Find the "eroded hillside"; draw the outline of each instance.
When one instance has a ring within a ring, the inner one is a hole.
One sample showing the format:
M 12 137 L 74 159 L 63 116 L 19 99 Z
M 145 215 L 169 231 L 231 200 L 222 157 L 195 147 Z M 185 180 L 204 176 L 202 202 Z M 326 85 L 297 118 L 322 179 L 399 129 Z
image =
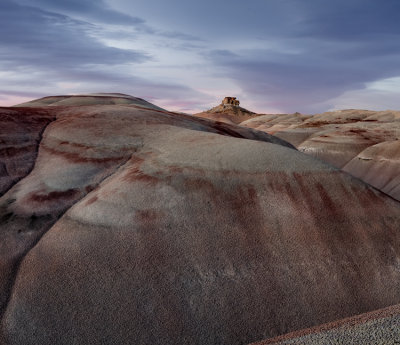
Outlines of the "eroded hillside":
M 103 95 L 91 96 L 90 103 L 74 105 L 72 96 L 66 105 L 42 105 L 40 110 L 52 116 L 40 137 L 33 169 L 12 185 L 0 199 L 0 244 L 1 338 L 4 344 L 100 344 L 106 341 L 115 344 L 162 344 L 245 344 L 399 303 L 400 261 L 400 203 L 334 167 L 296 150 L 287 142 L 261 131 L 170 112 L 132 100 L 129 104 L 120 104 L 118 99 L 104 105 Z M 32 108 L 21 107 L 15 114 L 30 112 Z M 20 156 L 8 156 L 17 163 Z

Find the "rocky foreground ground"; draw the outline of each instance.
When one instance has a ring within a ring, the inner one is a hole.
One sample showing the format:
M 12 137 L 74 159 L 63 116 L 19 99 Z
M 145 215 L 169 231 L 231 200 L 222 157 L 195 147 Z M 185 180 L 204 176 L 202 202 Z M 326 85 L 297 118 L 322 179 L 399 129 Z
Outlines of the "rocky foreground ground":
M 323 337 L 325 331 L 349 329 L 361 339 L 372 332 L 384 332 L 379 341 L 397 341 L 399 315 L 397 306 L 377 316 L 338 320 L 400 304 L 400 203 L 396 199 L 396 139 L 396 115 L 354 111 L 308 116 L 299 114 L 252 116 L 240 125 L 207 119 L 166 111 L 141 99 L 119 94 L 48 97 L 16 107 L 0 108 L 0 307 L 2 344 L 244 344 L 259 341 L 281 344 L 349 344 L 347 335 Z M 379 190 L 348 173 L 359 176 L 363 170 L 374 171 L 375 180 L 394 187 Z M 272 338 L 330 322 L 336 323 L 279 338 Z M 368 157 L 369 166 L 350 164 L 359 157 Z M 389 157 L 387 164 L 376 157 Z

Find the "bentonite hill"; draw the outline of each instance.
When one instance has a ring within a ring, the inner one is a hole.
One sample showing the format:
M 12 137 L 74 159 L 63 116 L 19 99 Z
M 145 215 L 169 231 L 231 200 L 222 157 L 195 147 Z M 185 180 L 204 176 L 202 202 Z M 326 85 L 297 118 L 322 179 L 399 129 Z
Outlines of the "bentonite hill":
M 233 111 L 222 104 L 220 106 L 196 115 L 209 118 L 228 123 L 235 123 L 245 127 L 259 130 L 273 135 L 293 144 L 298 150 L 316 157 L 361 179 L 400 201 L 400 111 L 373 111 L 352 109 L 319 114 L 312 116 L 298 113 L 290 114 L 256 114 L 246 111 L 253 114 L 244 120 L 236 106 L 232 105 Z M 221 116 L 221 107 L 223 110 L 223 116 Z
M 400 208 L 398 180 L 398 153 L 399 113 L 353 110 L 309 116 L 299 114 L 258 116 L 234 103 L 203 115 L 208 119 L 167 111 L 138 98 L 120 94 L 89 95 L 48 97 L 14 107 L 0 108 L 0 343 L 6 345 L 95 344 L 248 344 L 256 341 L 262 344 L 389 344 L 400 340 L 399 320 L 400 286 Z

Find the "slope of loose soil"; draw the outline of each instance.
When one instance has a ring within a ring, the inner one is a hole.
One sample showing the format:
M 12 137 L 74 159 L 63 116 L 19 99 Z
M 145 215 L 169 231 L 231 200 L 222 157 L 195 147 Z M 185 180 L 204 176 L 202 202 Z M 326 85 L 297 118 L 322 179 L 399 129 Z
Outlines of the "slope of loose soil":
M 143 344 L 244 344 L 399 303 L 400 262 L 400 204 L 366 184 L 322 162 L 295 150 L 288 144 L 265 133 L 246 128 L 134 105 L 52 106 L 56 119 L 44 131 L 34 169 L 0 198 L 0 239 L 1 339 L 6 345 L 87 344 Z

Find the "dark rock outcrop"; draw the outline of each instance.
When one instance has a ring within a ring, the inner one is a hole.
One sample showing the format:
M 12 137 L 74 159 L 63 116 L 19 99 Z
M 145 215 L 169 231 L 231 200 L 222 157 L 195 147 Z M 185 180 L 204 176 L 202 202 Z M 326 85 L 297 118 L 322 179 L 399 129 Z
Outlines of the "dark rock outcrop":
M 42 133 L 48 124 L 55 119 L 55 115 L 45 109 L 38 109 L 32 108 L 26 109 L 6 108 L 2 108 L 0 112 L 0 196 L 4 194 L 8 189 L 31 171 L 35 162 Z

